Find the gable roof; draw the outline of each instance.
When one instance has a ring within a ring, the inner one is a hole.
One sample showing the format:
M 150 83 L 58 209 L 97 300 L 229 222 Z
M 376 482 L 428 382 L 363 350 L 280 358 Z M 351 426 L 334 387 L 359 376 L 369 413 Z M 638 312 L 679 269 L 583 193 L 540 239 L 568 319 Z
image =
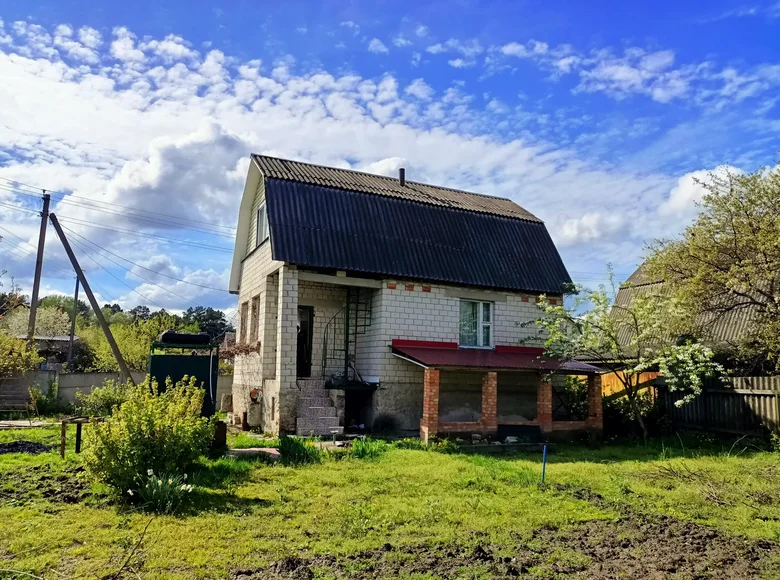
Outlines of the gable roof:
M 418 280 L 517 291 L 560 294 L 571 280 L 543 222 L 509 200 L 410 182 L 403 186 L 395 179 L 253 155 L 240 215 L 236 250 L 231 278 L 231 292 L 238 289 L 244 242 L 247 238 L 251 209 L 251 200 L 259 180 L 263 179 L 273 259 L 304 267 L 341 270 L 388 278 Z
M 253 154 L 252 159 L 263 174 L 266 179 L 277 179 L 364 193 L 369 193 L 450 208 L 528 220 L 541 223 L 541 220 L 509 199 L 474 193 L 416 182 L 406 180 L 402 187 L 398 179 L 379 175 L 282 159 L 268 156 Z

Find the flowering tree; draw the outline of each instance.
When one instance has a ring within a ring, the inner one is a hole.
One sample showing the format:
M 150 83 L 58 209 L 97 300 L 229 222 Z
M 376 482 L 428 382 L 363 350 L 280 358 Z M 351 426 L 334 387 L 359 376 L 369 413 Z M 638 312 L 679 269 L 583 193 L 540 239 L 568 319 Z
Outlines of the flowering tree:
M 35 349 L 30 347 L 28 341 L 11 336 L 6 332 L 0 330 L 0 379 L 15 377 L 34 369 L 43 360 L 37 353 Z
M 63 311 L 55 307 L 47 307 L 43 308 L 39 308 L 36 315 L 35 336 L 64 336 L 69 334 L 70 324 L 69 316 Z M 14 336 L 27 336 L 30 312 L 28 308 L 16 308 L 12 313 L 7 316 L 4 322 L 9 333 Z
M 614 373 L 622 385 L 630 407 L 641 431 L 646 439 L 647 429 L 640 408 L 641 373 L 656 367 L 665 376 L 669 390 L 686 392 L 679 405 L 689 401 L 700 394 L 705 377 L 722 375 L 722 368 L 713 361 L 713 352 L 706 346 L 689 341 L 675 342 L 679 328 L 686 328 L 686 311 L 679 306 L 676 300 L 660 293 L 637 293 L 628 301 L 617 302 L 615 288 L 614 283 L 610 294 L 604 286 L 593 292 L 579 287 L 574 289 L 572 307 L 568 308 L 561 304 L 552 304 L 543 296 L 539 304 L 544 313 L 536 322 L 544 339 L 546 355 L 564 361 L 581 358 Z

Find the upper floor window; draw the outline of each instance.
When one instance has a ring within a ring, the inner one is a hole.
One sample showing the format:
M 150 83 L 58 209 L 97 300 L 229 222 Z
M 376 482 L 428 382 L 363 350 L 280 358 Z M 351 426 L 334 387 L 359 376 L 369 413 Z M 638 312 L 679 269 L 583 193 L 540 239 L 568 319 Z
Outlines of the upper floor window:
M 465 347 L 476 347 L 489 348 L 493 346 L 493 334 L 492 330 L 493 308 L 493 304 L 489 302 L 482 302 L 466 300 L 460 300 L 460 334 L 459 345 Z
M 257 233 L 256 244 L 258 246 L 266 240 L 269 236 L 268 219 L 267 217 L 266 204 L 264 203 L 260 205 L 257 211 Z

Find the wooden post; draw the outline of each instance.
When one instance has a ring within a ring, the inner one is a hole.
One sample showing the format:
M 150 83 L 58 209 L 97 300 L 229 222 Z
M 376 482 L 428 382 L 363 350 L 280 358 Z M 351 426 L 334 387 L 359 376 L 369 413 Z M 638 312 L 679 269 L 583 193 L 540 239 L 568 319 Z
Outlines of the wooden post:
M 57 234 L 60 239 L 93 309 L 99 324 L 104 333 L 122 373 L 127 381 L 134 385 L 134 381 L 118 347 L 96 300 L 90 286 L 57 219 L 56 215 L 52 213 L 49 216 Z
M 76 426 L 76 434 L 75 451 L 77 454 L 81 452 L 82 432 L 82 422 L 78 422 Z
M 67 422 L 63 419 L 61 426 L 61 441 L 60 452 L 61 458 L 65 459 L 66 442 L 67 426 Z

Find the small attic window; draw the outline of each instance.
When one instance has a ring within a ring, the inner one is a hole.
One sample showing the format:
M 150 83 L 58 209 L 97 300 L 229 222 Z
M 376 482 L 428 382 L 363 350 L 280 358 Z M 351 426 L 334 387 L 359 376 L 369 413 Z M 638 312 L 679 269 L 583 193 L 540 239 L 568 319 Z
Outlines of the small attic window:
M 256 245 L 258 246 L 264 242 L 269 236 L 268 218 L 267 217 L 266 204 L 264 203 L 260 205 L 257 211 L 257 230 Z

